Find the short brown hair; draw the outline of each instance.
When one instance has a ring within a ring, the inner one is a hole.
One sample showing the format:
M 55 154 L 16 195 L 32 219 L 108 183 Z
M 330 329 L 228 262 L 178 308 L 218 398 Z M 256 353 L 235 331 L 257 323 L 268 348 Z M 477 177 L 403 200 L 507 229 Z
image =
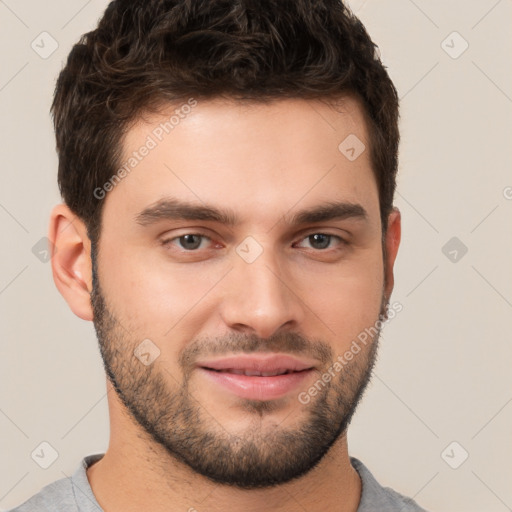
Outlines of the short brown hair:
M 123 135 L 144 111 L 157 111 L 160 106 L 188 98 L 205 99 L 219 97 L 265 102 L 283 98 L 326 99 L 352 94 L 359 97 L 369 124 L 371 162 L 378 186 L 383 232 L 392 208 L 398 162 L 398 99 L 395 87 L 376 53 L 376 48 L 362 24 L 340 0 L 115 0 L 109 4 L 96 29 L 84 35 L 72 49 L 58 79 L 52 106 L 59 160 L 58 181 L 63 200 L 86 225 L 92 242 L 98 242 L 101 223 L 102 200 L 95 197 L 94 190 L 109 180 L 119 168 Z

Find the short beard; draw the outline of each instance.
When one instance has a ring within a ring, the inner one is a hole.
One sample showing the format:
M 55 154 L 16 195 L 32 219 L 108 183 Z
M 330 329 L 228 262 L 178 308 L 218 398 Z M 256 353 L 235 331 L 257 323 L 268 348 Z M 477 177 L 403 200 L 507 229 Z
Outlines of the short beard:
M 312 342 L 295 333 L 285 333 L 265 339 L 236 334 L 217 340 L 192 340 L 180 354 L 179 361 L 183 374 L 182 384 L 170 385 L 175 378 L 157 361 L 146 367 L 134 356 L 134 350 L 141 340 L 131 338 L 121 326 L 107 304 L 99 283 L 93 246 L 92 262 L 93 272 L 93 287 L 91 298 L 94 314 L 94 323 L 106 373 L 122 403 L 151 440 L 164 448 L 171 457 L 214 482 L 243 489 L 252 489 L 276 486 L 300 477 L 313 469 L 322 459 L 337 440 L 345 433 L 370 379 L 376 360 L 380 328 L 375 336 L 329 383 L 325 385 L 307 405 L 300 405 L 297 413 L 305 415 L 296 429 L 263 424 L 263 418 L 281 405 L 279 401 L 240 400 L 243 410 L 254 417 L 250 427 L 241 432 L 231 433 L 221 426 L 189 392 L 189 380 L 193 372 L 193 360 L 214 350 L 218 353 L 282 352 L 314 356 L 323 363 L 324 373 L 333 363 L 335 357 L 329 344 L 321 341 Z M 386 300 L 383 296 L 380 318 L 385 318 Z

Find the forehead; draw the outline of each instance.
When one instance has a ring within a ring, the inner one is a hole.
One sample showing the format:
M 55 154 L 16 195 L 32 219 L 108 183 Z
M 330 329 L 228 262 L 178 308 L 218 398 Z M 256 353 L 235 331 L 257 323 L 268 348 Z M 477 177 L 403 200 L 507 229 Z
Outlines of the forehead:
M 253 103 L 222 99 L 208 100 L 190 100 L 168 106 L 158 114 L 145 114 L 130 128 L 123 140 L 120 168 L 124 168 L 123 177 L 107 195 L 105 209 L 120 213 L 133 219 L 140 211 L 164 197 L 176 197 L 184 200 L 227 208 L 235 213 L 242 222 L 256 216 L 261 221 L 273 223 L 276 216 L 289 212 L 297 205 L 305 208 L 318 202 L 341 201 L 364 204 L 369 214 L 378 213 L 378 192 L 370 161 L 368 132 L 363 110 L 356 99 L 347 96 L 333 103 L 319 100 L 284 99 L 267 103 Z

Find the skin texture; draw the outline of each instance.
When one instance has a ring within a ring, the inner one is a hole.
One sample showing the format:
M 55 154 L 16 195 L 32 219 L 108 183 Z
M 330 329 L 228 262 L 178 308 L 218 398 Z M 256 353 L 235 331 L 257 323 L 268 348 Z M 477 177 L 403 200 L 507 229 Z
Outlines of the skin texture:
M 140 510 L 257 511 L 325 510 L 356 511 L 362 483 L 349 461 L 345 429 L 370 375 L 377 347 L 377 336 L 306 405 L 296 397 L 318 380 L 337 356 L 346 352 L 357 335 L 377 322 L 393 289 L 393 267 L 400 240 L 400 214 L 395 208 L 389 217 L 385 243 L 387 256 L 385 268 L 377 184 L 370 165 L 366 124 L 357 100 L 346 97 L 335 108 L 320 100 L 281 100 L 267 104 L 242 104 L 227 100 L 199 101 L 196 107 L 139 162 L 135 168 L 106 195 L 99 246 L 94 268 L 85 227 L 63 204 L 53 208 L 48 237 L 57 247 L 51 262 L 56 286 L 79 318 L 94 321 L 106 367 L 111 433 L 107 455 L 87 471 L 96 498 L 106 512 Z M 262 402 L 242 399 L 208 381 L 193 365 L 200 358 L 258 351 L 288 354 L 315 359 L 315 371 L 300 388 L 280 399 Z M 217 221 L 163 219 L 144 225 L 136 221 L 138 213 L 167 196 L 191 202 L 229 210 L 239 218 L 232 227 Z M 331 201 L 362 205 L 367 216 L 291 225 L 287 222 L 294 213 Z M 142 146 L 154 129 L 172 114 L 175 104 L 159 116 L 146 116 L 129 130 L 123 144 L 125 158 Z M 355 134 L 368 148 L 352 162 L 337 149 L 348 135 Z M 146 367 L 133 354 L 144 339 L 151 339 L 160 352 L 154 362 Z M 236 250 L 249 236 L 256 240 L 262 253 L 250 264 Z M 178 237 L 194 233 L 205 235 L 198 249 L 186 251 Z M 309 236 L 318 233 L 333 235 L 327 248 L 320 248 Z

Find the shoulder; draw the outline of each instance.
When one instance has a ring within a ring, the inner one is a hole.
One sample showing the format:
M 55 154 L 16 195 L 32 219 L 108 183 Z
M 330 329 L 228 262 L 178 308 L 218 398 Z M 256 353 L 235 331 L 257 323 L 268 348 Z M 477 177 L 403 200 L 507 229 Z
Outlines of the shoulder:
M 93 494 L 88 481 L 86 471 L 89 466 L 101 458 L 104 454 L 95 454 L 84 457 L 72 476 L 59 479 L 47 485 L 38 492 L 20 505 L 6 512 L 101 512 L 101 508 L 97 502 Z
M 380 485 L 372 474 L 362 462 L 354 457 L 350 457 L 351 464 L 359 474 L 362 484 L 362 490 L 360 503 L 357 512 L 373 512 L 378 510 L 380 512 L 392 512 L 400 510 L 402 512 L 428 512 L 422 508 L 411 498 L 405 496 L 388 487 L 384 487 Z
M 77 510 L 72 488 L 71 477 L 63 478 L 51 483 L 43 488 L 29 499 L 17 507 L 7 512 L 32 512 L 53 511 L 57 512 L 61 511 L 74 512 Z

